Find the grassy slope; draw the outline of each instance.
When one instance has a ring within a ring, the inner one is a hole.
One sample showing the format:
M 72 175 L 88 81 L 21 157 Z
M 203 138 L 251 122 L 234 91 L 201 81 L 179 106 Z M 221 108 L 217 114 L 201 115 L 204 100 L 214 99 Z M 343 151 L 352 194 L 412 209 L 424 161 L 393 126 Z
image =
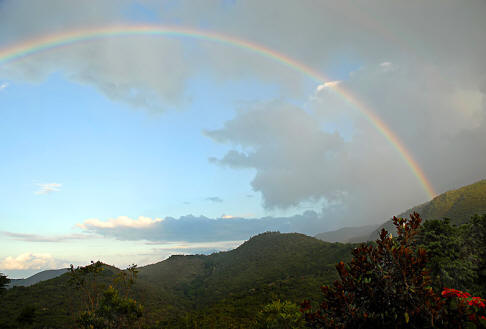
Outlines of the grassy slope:
M 486 179 L 479 182 L 446 192 L 437 196 L 432 200 L 428 202 L 410 209 L 398 215 L 397 217 L 408 217 L 410 213 L 415 212 L 419 213 L 424 220 L 448 218 L 451 219 L 451 223 L 458 225 L 462 224 L 469 220 L 471 216 L 477 214 L 479 215 L 486 214 Z M 383 228 L 390 232 L 394 232 L 394 228 L 391 219 L 381 226 L 369 236 L 369 240 L 375 240 L 379 231 Z

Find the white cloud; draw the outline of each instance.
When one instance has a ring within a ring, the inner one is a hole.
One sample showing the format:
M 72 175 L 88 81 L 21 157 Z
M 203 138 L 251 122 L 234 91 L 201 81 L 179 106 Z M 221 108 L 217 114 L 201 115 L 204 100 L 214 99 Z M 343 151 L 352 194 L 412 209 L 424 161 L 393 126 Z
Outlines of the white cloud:
M 8 83 L 3 83 L 1 84 L 0 85 L 0 91 L 1 91 L 7 88 L 9 85 Z
M 40 195 L 47 194 L 52 192 L 56 192 L 60 191 L 60 186 L 61 188 L 62 184 L 56 183 L 42 183 L 36 185 L 40 188 L 34 193 Z
M 16 257 L 9 256 L 0 261 L 0 269 L 5 270 L 33 270 L 50 269 L 64 267 L 69 265 L 54 258 L 51 254 L 45 253 L 24 253 Z
M 227 219 L 244 218 L 254 218 L 255 216 L 254 214 L 248 213 L 250 214 L 238 215 L 234 215 L 224 214 L 220 217 L 223 219 Z
M 102 221 L 98 219 L 87 219 L 83 224 L 77 224 L 77 226 L 83 229 L 91 229 L 100 228 L 104 229 L 109 228 L 116 228 L 120 227 L 127 228 L 146 228 L 161 222 L 165 219 L 159 218 L 155 218 L 153 219 L 148 217 L 140 216 L 136 220 L 126 216 L 118 216 L 120 217 L 110 219 L 107 221 Z
M 393 63 L 389 62 L 383 62 L 378 66 L 385 72 L 391 72 L 395 70 L 396 70 L 396 66 Z
M 325 89 L 333 88 L 339 85 L 342 81 L 337 80 L 335 81 L 329 81 L 324 83 L 317 86 L 316 91 L 317 92 L 319 92 Z

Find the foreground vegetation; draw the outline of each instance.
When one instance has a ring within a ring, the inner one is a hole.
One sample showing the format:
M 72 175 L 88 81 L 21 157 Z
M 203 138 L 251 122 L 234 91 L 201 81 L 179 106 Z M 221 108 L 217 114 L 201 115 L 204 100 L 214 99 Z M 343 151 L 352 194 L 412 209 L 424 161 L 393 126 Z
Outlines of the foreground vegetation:
M 471 296 L 484 296 L 485 287 L 486 216 L 475 216 L 467 223 L 456 226 L 448 220 L 430 220 L 421 225 L 421 218 L 414 213 L 409 220 L 394 219 L 397 234 L 392 236 L 383 230 L 377 243 L 357 244 L 328 243 L 300 234 L 284 234 L 269 232 L 254 237 L 236 249 L 211 255 L 174 256 L 165 261 L 141 268 L 131 267 L 125 271 L 97 262 L 83 268 L 71 269 L 70 273 L 29 287 L 17 287 L 1 292 L 0 328 L 309 328 L 486 328 L 484 300 Z

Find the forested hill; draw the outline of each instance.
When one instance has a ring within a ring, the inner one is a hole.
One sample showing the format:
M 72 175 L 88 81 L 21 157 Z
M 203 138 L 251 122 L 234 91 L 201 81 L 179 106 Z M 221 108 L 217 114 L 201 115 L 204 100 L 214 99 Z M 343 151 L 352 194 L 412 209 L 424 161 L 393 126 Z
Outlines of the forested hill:
M 258 311 L 266 304 L 276 299 L 288 300 L 298 303 L 307 298 L 316 299 L 320 294 L 320 286 L 337 278 L 335 263 L 351 259 L 351 251 L 356 245 L 324 242 L 302 234 L 282 234 L 275 232 L 268 232 L 253 237 L 234 250 L 216 253 L 211 255 L 173 256 L 164 261 L 140 268 L 133 292 L 137 301 L 144 305 L 146 318 L 149 323 L 156 323 L 165 328 L 182 328 L 184 323 L 195 321 L 201 324 L 220 323 L 238 323 L 243 328 L 248 327 Z M 42 327 L 57 328 L 73 328 L 73 313 L 79 309 L 79 292 L 69 285 L 69 273 L 59 277 L 38 283 L 30 287 L 15 287 L 4 293 L 1 303 L 0 322 L 2 328 L 18 328 L 16 320 L 24 307 L 31 305 L 36 309 L 36 324 Z M 108 277 L 118 272 L 115 268 L 107 267 L 100 282 L 108 284 Z
M 474 214 L 481 215 L 486 214 L 486 179 L 470 185 L 465 186 L 458 189 L 449 191 L 436 196 L 433 200 L 407 210 L 398 215 L 397 217 L 408 217 L 413 212 L 419 213 L 424 220 L 449 218 L 452 224 L 460 225 L 468 221 Z M 377 237 L 379 232 L 383 228 L 390 232 L 394 232 L 394 228 L 391 220 L 389 220 L 372 233 L 368 239 L 374 241 Z

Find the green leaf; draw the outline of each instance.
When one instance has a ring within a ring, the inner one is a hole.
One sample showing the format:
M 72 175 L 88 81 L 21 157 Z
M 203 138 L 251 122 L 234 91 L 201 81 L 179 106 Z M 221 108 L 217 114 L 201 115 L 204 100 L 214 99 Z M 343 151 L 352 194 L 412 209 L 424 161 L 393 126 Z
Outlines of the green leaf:
M 410 318 L 409 320 L 409 315 L 406 311 L 404 314 L 405 321 L 408 325 Z

